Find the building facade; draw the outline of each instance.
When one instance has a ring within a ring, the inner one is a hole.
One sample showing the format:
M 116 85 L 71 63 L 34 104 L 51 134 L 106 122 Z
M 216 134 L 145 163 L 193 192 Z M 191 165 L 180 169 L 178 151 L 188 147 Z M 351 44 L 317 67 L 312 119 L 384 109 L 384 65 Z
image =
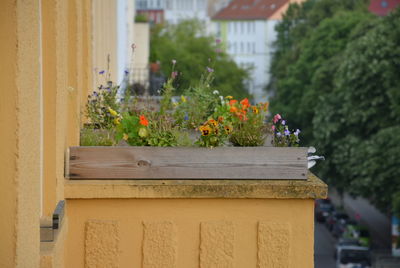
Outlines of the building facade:
M 129 267 L 157 268 L 206 267 L 313 267 L 314 198 L 326 198 L 328 186 L 310 173 L 305 181 L 270 180 L 171 180 L 71 180 L 66 172 L 70 158 L 69 147 L 80 145 L 80 129 L 85 120 L 82 116 L 88 96 L 93 88 L 93 47 L 99 44 L 93 43 L 94 1 L 86 0 L 0 0 L 1 76 L 0 121 L 3 126 L 0 136 L 0 208 L 2 212 L 0 248 L 0 267 L 34 268 Z M 41 231 L 46 228 L 51 228 L 53 236 L 45 239 Z M 115 16 L 111 21 L 119 21 Z M 108 10 L 99 10 L 104 14 Z
M 278 0 L 245 1 L 241 0 L 232 0 L 229 5 L 224 8 L 212 18 L 213 24 L 213 30 L 218 38 L 222 41 L 223 46 L 228 54 L 232 56 L 236 63 L 242 67 L 250 70 L 251 77 L 248 82 L 249 93 L 253 95 L 255 101 L 266 101 L 268 98 L 264 89 L 268 84 L 270 77 L 269 73 L 273 48 L 273 44 L 276 39 L 276 34 L 275 27 L 288 7 L 291 2 L 302 2 L 300 1 Z
M 210 20 L 207 13 L 207 0 L 136 0 L 137 8 L 137 13 L 146 15 L 149 21 L 155 23 L 162 23 L 165 21 L 169 23 L 174 24 L 179 23 L 181 20 L 197 18 L 198 19 L 206 22 Z

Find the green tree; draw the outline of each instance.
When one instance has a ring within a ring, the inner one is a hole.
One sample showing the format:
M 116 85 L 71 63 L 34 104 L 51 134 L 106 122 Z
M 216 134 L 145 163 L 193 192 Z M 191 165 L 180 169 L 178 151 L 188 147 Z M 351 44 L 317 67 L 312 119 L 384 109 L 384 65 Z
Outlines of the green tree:
M 330 164 L 326 174 L 336 171 L 334 180 L 355 194 L 368 197 L 383 210 L 390 210 L 392 198 L 400 189 L 400 74 L 400 9 L 385 18 L 374 20 L 374 26 L 364 35 L 349 43 L 343 55 L 342 60 L 335 75 L 333 91 L 324 98 L 316 107 L 319 112 L 314 119 L 314 126 L 318 126 L 319 131 L 314 133 L 315 139 L 324 148 L 329 150 Z
M 272 81 L 268 88 L 276 95 L 271 104 L 273 112 L 281 112 L 295 127 L 302 128 L 306 145 L 315 145 L 327 160 L 319 164 L 316 171 L 322 177 L 341 191 L 346 190 L 353 194 L 367 197 L 383 210 L 389 211 L 393 198 L 395 207 L 400 208 L 400 45 L 400 8 L 385 18 L 379 18 L 367 13 L 365 1 L 319 0 L 310 0 L 301 5 L 292 5 L 281 23 L 277 25 L 278 35 L 277 47 L 272 66 Z
M 215 72 L 215 79 L 213 83 L 214 87 L 219 90 L 221 94 L 228 95 L 232 95 L 238 98 L 242 98 L 248 95 L 245 85 L 245 81 L 248 77 L 248 71 L 238 67 L 235 63 L 226 53 L 222 51 L 222 45 L 212 37 L 206 35 L 201 24 L 195 20 L 186 20 L 176 25 L 157 25 L 152 28 L 151 38 L 150 61 L 155 62 L 160 61 L 162 71 L 166 76 L 170 75 L 172 67 L 172 61 L 176 60 L 175 70 L 179 71 L 175 84 L 177 88 L 176 94 L 180 94 L 186 89 L 197 84 L 200 79 L 201 75 L 207 71 L 207 67 L 212 68 Z
M 272 65 L 272 83 L 268 86 L 274 95 L 271 104 L 271 111 L 282 113 L 291 123 L 294 127 L 302 129 L 303 144 L 309 144 L 313 139 L 311 123 L 315 112 L 314 108 L 318 102 L 318 97 L 327 92 L 331 91 L 333 78 L 332 74 L 336 69 L 341 60 L 340 55 L 353 35 L 353 29 L 362 22 L 370 19 L 372 16 L 362 11 L 351 11 L 359 8 L 359 1 L 349 1 L 326 0 L 322 1 L 308 1 L 301 5 L 291 5 L 282 22 L 277 26 L 278 36 L 276 44 L 277 50 Z

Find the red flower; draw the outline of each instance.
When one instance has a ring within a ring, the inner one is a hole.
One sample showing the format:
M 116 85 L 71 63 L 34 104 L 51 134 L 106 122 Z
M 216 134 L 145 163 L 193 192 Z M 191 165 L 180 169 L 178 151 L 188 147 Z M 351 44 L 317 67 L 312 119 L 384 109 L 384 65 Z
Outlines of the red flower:
M 140 115 L 139 120 L 140 120 L 139 123 L 144 126 L 148 126 L 148 124 L 149 124 L 147 119 L 146 119 L 144 115 Z

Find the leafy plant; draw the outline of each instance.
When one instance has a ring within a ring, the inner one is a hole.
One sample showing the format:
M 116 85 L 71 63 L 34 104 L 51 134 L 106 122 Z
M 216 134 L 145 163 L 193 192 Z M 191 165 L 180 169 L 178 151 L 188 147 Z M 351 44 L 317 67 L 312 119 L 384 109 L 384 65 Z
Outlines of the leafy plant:
M 85 127 L 81 130 L 80 137 L 80 145 L 83 146 L 110 146 L 115 145 L 114 135 L 108 130 L 95 129 L 91 127 Z
M 143 146 L 148 145 L 147 139 L 149 135 L 149 131 L 148 126 L 149 122 L 144 115 L 136 115 L 124 114 L 122 119 L 118 125 L 117 124 L 117 128 L 116 139 L 119 141 L 123 139 L 130 145 L 135 146 Z
M 273 119 L 273 122 L 272 129 L 274 133 L 274 138 L 273 142 L 275 147 L 298 147 L 300 139 L 299 140 L 299 135 L 301 131 L 297 128 L 296 131 L 290 131 L 288 126 L 286 122 L 287 121 L 283 119 L 280 114 L 276 114 Z

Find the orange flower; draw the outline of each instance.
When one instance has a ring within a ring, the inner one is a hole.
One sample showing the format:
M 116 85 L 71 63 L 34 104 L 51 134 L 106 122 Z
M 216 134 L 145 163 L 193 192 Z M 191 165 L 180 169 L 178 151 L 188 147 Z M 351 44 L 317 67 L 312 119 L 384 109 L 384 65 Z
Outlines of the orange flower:
M 139 123 L 144 126 L 148 126 L 149 122 L 148 121 L 145 117 L 144 115 L 140 115 L 139 120 L 140 120 Z
M 215 120 L 211 118 L 212 119 L 207 120 L 209 121 L 207 122 L 215 127 L 218 126 L 218 122 Z
M 240 120 L 243 121 L 247 121 L 248 119 L 245 114 L 240 114 L 239 117 Z
M 241 101 L 240 102 L 240 103 L 243 107 L 243 109 L 247 109 L 249 106 L 250 108 L 250 106 L 249 102 L 247 98 L 246 98 Z
M 222 116 L 219 116 L 218 118 L 218 122 L 222 123 L 224 119 Z
M 236 113 L 238 109 L 234 106 L 231 106 L 230 109 L 231 114 L 232 113 Z
M 229 103 L 230 106 L 235 105 L 233 104 L 237 103 L 237 100 L 230 100 Z
M 265 102 L 262 106 L 262 109 L 266 112 L 268 110 L 269 106 L 269 102 Z

